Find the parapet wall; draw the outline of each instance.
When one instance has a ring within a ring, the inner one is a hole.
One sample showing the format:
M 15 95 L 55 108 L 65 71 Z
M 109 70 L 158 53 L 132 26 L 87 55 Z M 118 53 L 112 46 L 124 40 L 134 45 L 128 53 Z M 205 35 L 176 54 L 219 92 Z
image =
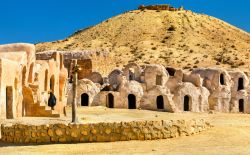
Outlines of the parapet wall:
M 162 139 L 171 138 L 182 136 L 189 136 L 200 132 L 206 130 L 212 126 L 202 119 L 197 119 L 195 120 L 188 120 L 148 121 L 109 123 L 82 124 L 58 124 L 36 125 L 11 124 L 1 125 L 1 133 L 3 142 L 14 143 L 69 143 L 76 142 L 74 143 L 83 142 L 108 142 L 117 141 L 140 140 Z
M 185 9 L 183 7 L 177 8 L 175 8 L 167 4 L 163 4 L 161 5 L 149 5 L 147 6 L 141 5 L 137 8 L 140 10 L 146 10 L 144 9 L 151 10 L 161 10 L 176 11 L 181 11 Z

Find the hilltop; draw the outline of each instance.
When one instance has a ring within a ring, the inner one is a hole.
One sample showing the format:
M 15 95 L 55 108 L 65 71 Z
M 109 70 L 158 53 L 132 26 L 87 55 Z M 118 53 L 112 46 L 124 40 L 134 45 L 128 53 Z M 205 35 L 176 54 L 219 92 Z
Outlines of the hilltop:
M 141 10 L 133 10 L 111 18 L 95 26 L 77 31 L 66 39 L 52 42 L 40 43 L 36 45 L 37 51 L 54 50 L 105 50 L 109 51 L 117 67 L 121 67 L 129 62 L 136 62 L 140 64 L 156 63 L 179 68 L 205 67 L 212 66 L 219 66 L 227 68 L 238 68 L 247 69 L 250 63 L 249 59 L 250 47 L 250 34 L 231 25 L 221 20 L 204 14 L 200 14 L 185 10 L 176 11 L 160 10 L 150 10 L 145 9 Z

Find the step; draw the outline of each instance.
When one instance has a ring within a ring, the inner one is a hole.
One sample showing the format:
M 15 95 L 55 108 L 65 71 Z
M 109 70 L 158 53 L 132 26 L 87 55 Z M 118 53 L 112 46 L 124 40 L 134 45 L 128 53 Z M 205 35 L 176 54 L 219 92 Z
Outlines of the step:
M 28 109 L 33 110 L 33 112 L 36 111 L 38 111 L 32 114 L 29 114 L 29 116 L 33 116 L 40 117 L 38 116 L 45 117 L 60 117 L 60 115 L 56 110 L 52 110 L 51 107 L 45 105 L 41 106 L 40 106 L 37 104 L 30 104 L 29 106 L 28 104 Z
M 60 117 L 60 114 L 55 110 L 50 110 L 49 112 L 51 116 L 52 114 L 52 117 Z
M 52 110 L 51 107 L 47 106 L 45 106 L 45 110 L 47 111 L 48 110 Z
M 60 114 L 55 110 L 51 110 L 51 114 Z
M 60 114 L 52 114 L 52 117 L 60 117 Z
M 39 105 L 41 106 L 38 105 L 40 109 L 43 109 L 47 111 L 52 110 L 51 107 L 50 107 L 46 105 Z

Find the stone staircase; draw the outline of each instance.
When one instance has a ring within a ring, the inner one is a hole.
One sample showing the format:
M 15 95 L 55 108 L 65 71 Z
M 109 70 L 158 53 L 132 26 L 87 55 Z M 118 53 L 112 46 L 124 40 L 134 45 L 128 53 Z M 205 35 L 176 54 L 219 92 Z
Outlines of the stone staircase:
M 25 89 L 26 96 L 26 100 L 30 101 L 29 102 L 29 103 L 25 105 L 25 112 L 26 110 L 25 116 L 30 117 L 60 117 L 60 113 L 55 110 L 51 110 L 51 107 L 47 106 L 44 100 L 40 98 L 44 98 L 43 97 L 42 95 L 37 93 L 38 92 L 37 90 L 38 86 L 33 84 L 30 84 L 28 88 L 27 86 Z M 27 95 L 28 94 L 30 95 Z
M 28 104 L 30 105 L 26 105 L 26 116 L 31 117 L 60 117 L 60 114 L 55 110 L 51 110 L 51 108 L 49 106 L 36 104 Z

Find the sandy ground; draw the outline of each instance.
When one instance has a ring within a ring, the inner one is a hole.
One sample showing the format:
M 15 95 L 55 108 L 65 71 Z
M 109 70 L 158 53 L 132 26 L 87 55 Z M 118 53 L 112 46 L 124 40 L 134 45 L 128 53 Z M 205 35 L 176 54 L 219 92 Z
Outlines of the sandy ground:
M 152 120 L 157 119 L 182 119 L 203 118 L 211 122 L 214 126 L 213 128 L 198 135 L 183 137 L 172 139 L 145 141 L 132 141 L 120 142 L 98 143 L 61 144 L 41 145 L 17 145 L 0 143 L 0 154 L 24 154 L 22 155 L 31 154 L 33 155 L 38 154 L 178 154 L 190 154 L 194 155 L 199 154 L 241 154 L 250 154 L 250 115 L 244 114 L 211 114 L 189 113 L 180 113 L 174 114 L 162 112 L 156 112 L 141 110 L 131 110 L 109 109 L 98 107 L 93 108 L 78 109 L 79 116 L 79 120 L 86 122 L 115 121 L 123 120 L 124 121 L 148 119 Z M 50 123 L 55 120 L 65 122 L 70 122 L 70 117 L 58 119 L 35 118 L 40 123 Z M 19 119 L 18 121 L 31 123 L 34 118 L 24 118 L 26 119 Z

